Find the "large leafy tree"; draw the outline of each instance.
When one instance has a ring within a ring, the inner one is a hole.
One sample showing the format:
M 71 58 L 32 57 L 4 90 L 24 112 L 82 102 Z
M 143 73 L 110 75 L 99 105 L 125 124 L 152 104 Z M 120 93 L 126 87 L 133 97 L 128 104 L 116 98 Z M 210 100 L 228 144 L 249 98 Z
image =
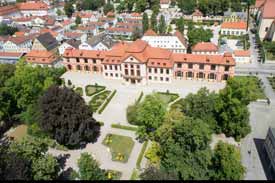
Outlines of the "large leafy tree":
M 144 170 L 140 175 L 141 180 L 178 180 L 178 177 L 176 173 L 174 172 L 168 172 L 165 170 L 155 168 L 157 167 L 150 166 Z
M 234 146 L 232 145 L 221 142 L 220 142 L 216 145 L 212 161 L 213 162 L 212 166 L 213 174 L 211 178 L 211 179 L 218 180 L 242 180 L 245 172 L 245 168 L 242 166 L 240 154 L 239 150 Z
M 192 28 L 188 27 L 188 33 L 187 33 L 189 44 L 190 47 L 194 46 L 196 43 L 201 42 L 209 42 L 210 40 L 213 36 L 213 32 L 209 29 L 205 30 L 202 28 Z
M 67 16 L 70 17 L 71 17 L 74 12 L 74 10 L 72 2 L 66 2 L 64 7 L 64 11 Z
M 13 153 L 20 157 L 29 161 L 30 161 L 31 165 L 31 179 L 36 180 L 54 180 L 58 177 L 59 169 L 60 171 L 60 166 L 57 161 L 53 156 L 46 154 L 47 150 L 48 150 L 48 146 L 45 141 L 41 140 L 42 139 L 35 138 L 28 136 L 28 137 L 19 142 L 13 141 L 10 146 L 8 150 L 11 153 Z
M 182 10 L 181 11 L 187 14 L 192 14 L 194 12 L 196 5 L 196 1 L 192 0 L 177 0 L 178 7 Z
M 232 136 L 238 140 L 239 140 L 247 135 L 251 130 L 249 123 L 249 112 L 247 106 L 240 101 L 239 99 L 234 97 L 234 91 L 225 89 L 220 92 L 220 94 L 217 104 L 216 102 L 217 118 L 218 125 L 220 129 L 220 130 L 228 136 Z
M 184 20 L 182 16 L 181 18 L 177 20 L 176 24 L 177 28 L 177 30 L 183 34 L 184 34 L 185 27 L 184 22 Z
M 206 88 L 202 88 L 195 94 L 191 94 L 187 95 L 183 102 L 182 111 L 183 109 L 184 114 L 191 117 L 200 119 L 207 123 L 211 129 L 215 130 L 217 127 L 217 123 L 215 117 L 215 108 L 216 102 L 218 98 L 218 94 L 213 93 L 215 92 L 210 93 Z
M 78 160 L 79 174 L 78 176 L 80 180 L 106 180 L 105 171 L 99 168 L 99 164 L 93 158 L 90 154 L 86 153 L 82 153 L 80 159 Z
M 12 35 L 17 31 L 19 30 L 15 27 L 9 26 L 5 24 L 0 24 L 0 34 L 1 36 L 6 35 Z
M 144 100 L 140 105 L 137 110 L 137 116 L 136 121 L 137 119 L 138 124 L 140 124 L 138 131 L 138 134 L 141 139 L 151 137 L 156 129 L 161 126 L 162 122 L 163 123 L 166 112 L 166 106 L 158 96 L 159 95 L 154 94 L 152 95 L 147 95 Z
M 67 88 L 61 88 L 57 86 L 51 86 L 39 100 L 39 108 L 41 115 L 39 122 L 41 129 L 46 132 L 59 143 L 66 146 L 71 148 L 78 147 L 81 142 L 95 142 L 100 132 L 100 126 L 98 122 L 93 118 L 93 114 L 81 96 L 77 94 L 72 90 Z
M 158 32 L 158 28 L 157 15 L 156 13 L 153 13 L 151 17 L 150 26 L 155 32 Z
M 176 121 L 171 124 L 167 124 L 162 126 L 158 131 L 156 137 L 156 141 L 158 141 L 161 147 L 161 165 L 165 170 L 170 171 L 176 171 L 179 179 L 187 180 L 202 179 L 207 179 L 209 171 L 209 167 L 211 164 L 211 152 L 209 146 L 210 136 L 211 132 L 207 124 L 200 120 L 187 117 L 185 119 L 180 121 Z

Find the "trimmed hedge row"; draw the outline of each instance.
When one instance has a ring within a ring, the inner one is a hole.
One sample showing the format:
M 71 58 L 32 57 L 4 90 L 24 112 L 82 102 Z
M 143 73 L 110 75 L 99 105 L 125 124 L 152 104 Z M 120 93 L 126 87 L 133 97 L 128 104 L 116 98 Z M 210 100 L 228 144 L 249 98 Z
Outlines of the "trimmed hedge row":
M 114 90 L 110 96 L 110 97 L 107 98 L 105 102 L 99 110 L 98 113 L 101 114 L 107 106 L 112 99 L 116 93 L 118 91 Z
M 146 140 L 142 146 L 142 148 L 139 154 L 136 164 L 137 169 L 140 169 L 140 165 L 145 152 L 146 148 L 148 144 L 148 140 L 147 142 Z
M 120 129 L 133 131 L 137 131 L 138 128 L 136 127 L 127 126 L 118 124 L 111 124 L 112 129 L 113 128 L 117 128 Z
M 106 89 L 106 87 L 105 86 L 101 86 L 96 84 L 94 85 L 88 85 L 85 87 L 85 91 L 87 96 L 93 96 L 93 95 L 98 93 Z M 90 93 L 88 88 L 94 88 L 95 90 L 95 91 Z
M 136 102 L 137 105 L 141 100 L 144 94 L 143 91 L 142 91 Z

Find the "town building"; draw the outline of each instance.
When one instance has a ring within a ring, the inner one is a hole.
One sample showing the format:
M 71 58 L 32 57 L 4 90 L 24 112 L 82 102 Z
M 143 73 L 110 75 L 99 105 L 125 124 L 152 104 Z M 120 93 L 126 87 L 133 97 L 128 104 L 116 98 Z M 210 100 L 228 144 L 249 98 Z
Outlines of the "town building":
M 64 54 L 65 50 L 70 48 L 71 49 L 79 49 L 80 44 L 81 46 L 81 41 L 72 39 L 70 40 L 69 40 L 61 44 L 58 49 L 59 50 L 59 54 L 62 55 Z
M 38 2 L 32 1 L 26 1 L 28 2 L 18 3 L 16 5 L 20 11 L 23 16 L 43 16 L 48 15 L 49 6 L 45 3 L 42 1 L 36 1 Z
M 186 40 L 182 34 L 178 31 L 175 34 L 159 35 L 156 33 L 151 29 L 147 31 L 146 31 L 142 38 L 140 38 L 144 41 L 148 42 L 149 45 L 153 47 L 155 47 L 167 49 L 175 53 L 186 53 L 187 51 L 187 45 Z
M 259 36 L 261 40 L 267 39 L 268 40 L 275 41 L 275 33 L 274 35 L 275 30 L 274 26 L 275 22 L 275 1 L 273 0 L 267 0 L 263 1 L 256 1 L 258 6 L 258 13 L 257 11 L 258 17 L 257 15 L 259 24 L 258 26 Z
M 6 52 L 11 52 L 26 53 L 30 51 L 32 47 L 33 37 L 34 36 L 18 36 L 20 37 L 10 36 L 3 45 L 3 51 Z
M 215 55 L 219 54 L 219 50 L 218 46 L 213 43 L 209 42 L 200 42 L 198 43 L 192 47 L 192 54 L 202 54 L 211 55 Z
M 130 43 L 121 42 L 116 44 L 111 50 L 107 51 L 81 50 L 67 49 L 63 55 L 63 65 L 70 71 L 97 73 L 102 74 L 105 78 L 122 80 L 126 84 L 137 84 L 144 85 L 148 83 L 169 83 L 175 80 L 187 79 L 215 81 L 222 81 L 234 76 L 235 61 L 231 54 L 227 53 L 223 55 L 199 55 L 179 53 L 174 53 L 166 49 L 159 48 L 150 46 L 147 42 L 138 39 L 137 41 Z
M 171 1 L 172 0 L 160 0 L 160 8 L 163 9 L 168 9 L 170 7 Z
M 37 37 L 34 41 L 32 48 L 32 50 L 41 51 L 45 51 L 54 52 L 52 53 L 57 52 L 58 44 L 57 40 L 48 32 L 43 34 L 42 34 Z
M 251 55 L 249 50 L 236 50 L 233 52 L 233 56 L 237 64 L 238 63 L 251 63 Z
M 240 22 L 223 22 L 221 25 L 221 34 L 224 35 L 233 35 L 238 36 L 245 35 L 247 32 L 247 23 L 243 21 L 238 21 Z
M 54 67 L 58 64 L 59 58 L 55 53 L 49 51 L 43 50 L 33 50 L 26 54 L 26 62 L 33 65 L 34 66 L 39 66 L 37 65 L 44 67 Z
M 0 52 L 0 64 L 15 64 L 23 55 L 23 53 L 17 52 Z
M 267 163 L 269 173 L 270 171 L 270 176 L 271 174 L 273 180 L 275 180 L 275 128 L 271 128 L 271 126 L 268 130 L 268 131 L 264 144 L 264 152 L 266 153 L 267 157 Z
M 102 33 L 87 40 L 87 42 L 83 42 L 79 47 L 80 50 L 101 50 L 101 51 L 105 50 L 109 50 L 114 46 L 115 42 L 111 37 L 103 33 Z

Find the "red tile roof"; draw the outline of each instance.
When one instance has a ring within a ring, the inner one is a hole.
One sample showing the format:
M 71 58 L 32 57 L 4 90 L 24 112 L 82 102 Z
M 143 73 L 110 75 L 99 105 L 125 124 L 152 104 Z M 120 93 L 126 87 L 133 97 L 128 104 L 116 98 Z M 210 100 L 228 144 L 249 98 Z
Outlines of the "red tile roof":
M 262 17 L 268 19 L 274 19 L 275 17 L 275 0 L 266 0 L 264 4 L 261 9 L 262 13 Z
M 217 52 L 218 50 L 218 46 L 213 43 L 209 42 L 200 42 L 193 46 L 192 51 L 197 52 Z
M 250 57 L 250 51 L 248 50 L 236 50 L 232 53 L 236 56 L 239 57 Z
M 226 29 L 246 29 L 247 25 L 247 23 L 243 21 L 238 21 L 240 22 L 224 22 L 221 24 L 221 28 Z
M 30 2 L 18 3 L 15 5 L 19 8 L 18 9 L 22 11 L 23 9 L 23 11 L 26 10 L 24 11 L 29 10 L 38 10 L 36 11 L 44 10 L 48 10 L 49 8 L 47 4 L 41 1 L 37 1 L 39 2 Z
M 154 31 L 151 29 L 147 30 L 144 34 L 144 36 L 158 36 L 158 34 Z
M 47 51 L 41 51 L 34 50 L 30 51 L 30 52 L 26 54 L 26 61 L 29 63 L 46 64 L 51 64 L 55 62 L 55 60 L 56 62 L 58 58 L 54 53 Z

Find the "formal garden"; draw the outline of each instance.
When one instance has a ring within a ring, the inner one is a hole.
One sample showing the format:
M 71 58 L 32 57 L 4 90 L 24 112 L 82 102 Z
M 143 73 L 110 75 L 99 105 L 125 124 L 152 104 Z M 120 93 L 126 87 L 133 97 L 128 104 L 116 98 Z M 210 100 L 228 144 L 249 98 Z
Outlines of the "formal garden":
M 112 155 L 112 160 L 114 161 L 118 161 L 124 163 L 126 163 L 127 162 L 130 155 L 134 146 L 134 142 L 131 137 L 124 136 L 113 134 L 107 134 L 105 138 L 102 143 L 109 148 Z
M 271 86 L 275 93 L 275 76 L 272 77 L 268 77 L 269 82 Z
M 93 96 L 89 103 L 90 108 L 91 106 L 92 111 L 97 112 L 97 111 L 99 108 L 104 102 L 111 93 L 111 91 L 110 90 L 106 90 Z
M 83 96 L 83 89 L 81 87 L 77 87 L 75 90 L 75 92 L 81 96 Z
M 168 105 L 169 104 L 171 103 L 179 98 L 179 94 L 174 93 L 170 93 L 168 89 L 166 92 L 157 92 L 157 94 L 164 103 Z
M 239 46 L 243 48 L 244 50 L 248 50 L 250 47 L 249 35 L 247 34 L 239 36 L 233 35 L 220 35 L 219 38 L 218 42 L 219 46 L 222 44 L 224 44 L 224 40 L 227 39 L 239 40 L 238 41 L 237 46 Z

